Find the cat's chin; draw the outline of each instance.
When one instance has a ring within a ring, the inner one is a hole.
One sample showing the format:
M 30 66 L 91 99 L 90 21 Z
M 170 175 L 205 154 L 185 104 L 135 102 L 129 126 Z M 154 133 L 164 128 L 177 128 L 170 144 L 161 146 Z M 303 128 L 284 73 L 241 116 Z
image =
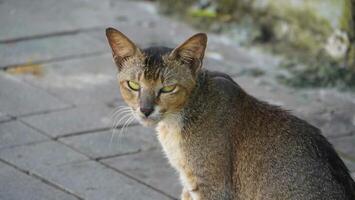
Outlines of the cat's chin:
M 141 117 L 139 120 L 140 124 L 141 124 L 146 127 L 153 127 L 157 125 L 158 123 L 158 121 L 157 120 L 153 120 L 148 118 L 143 119 Z

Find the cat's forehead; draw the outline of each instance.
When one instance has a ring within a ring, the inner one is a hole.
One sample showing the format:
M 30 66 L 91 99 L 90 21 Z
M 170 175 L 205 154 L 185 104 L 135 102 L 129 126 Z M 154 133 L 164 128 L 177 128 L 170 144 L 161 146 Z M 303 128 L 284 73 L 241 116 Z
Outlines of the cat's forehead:
M 155 80 L 159 78 L 166 69 L 167 65 L 165 58 L 171 53 L 172 49 L 165 47 L 149 47 L 151 48 L 144 49 L 142 52 L 144 56 L 143 73 L 144 77 L 147 79 L 151 79 Z

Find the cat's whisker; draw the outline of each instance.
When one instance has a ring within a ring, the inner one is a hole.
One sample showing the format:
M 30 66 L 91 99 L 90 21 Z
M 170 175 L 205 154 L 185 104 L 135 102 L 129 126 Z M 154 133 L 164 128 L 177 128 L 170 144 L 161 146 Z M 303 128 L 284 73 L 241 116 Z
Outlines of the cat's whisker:
M 113 130 L 112 128 L 111 140 L 110 138 L 109 148 L 110 148 L 114 139 L 115 133 L 116 133 L 118 124 L 124 119 L 127 119 L 131 117 L 131 113 L 125 113 L 119 120 L 115 121 L 114 126 Z
M 111 114 L 111 118 L 112 118 L 119 112 L 125 110 L 127 110 L 132 109 L 130 107 L 126 106 L 121 106 L 117 107 L 113 110 Z
M 134 117 L 132 114 L 131 117 L 127 119 L 123 126 L 121 128 L 120 134 L 118 135 L 122 135 L 123 134 L 125 129 L 127 130 L 127 128 L 134 119 Z
M 120 123 L 122 119 L 124 119 L 126 115 L 129 115 L 131 111 L 130 110 L 126 110 L 121 112 L 114 118 L 118 120 L 114 120 L 113 127 L 111 128 L 116 129 L 119 124 Z

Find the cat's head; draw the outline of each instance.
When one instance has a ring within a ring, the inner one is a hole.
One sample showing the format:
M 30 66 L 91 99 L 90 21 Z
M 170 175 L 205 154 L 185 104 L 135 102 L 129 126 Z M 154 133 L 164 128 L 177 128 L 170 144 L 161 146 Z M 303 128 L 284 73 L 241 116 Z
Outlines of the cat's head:
M 118 68 L 118 78 L 121 94 L 126 103 L 133 109 L 135 117 L 144 125 L 152 125 L 156 124 L 170 114 L 174 114 L 180 112 L 185 105 L 191 93 L 195 86 L 197 75 L 202 66 L 202 62 L 207 42 L 207 36 L 203 33 L 196 34 L 174 49 L 163 47 L 153 47 L 141 50 L 129 39 L 119 31 L 109 27 L 106 31 L 106 35 L 112 51 L 114 60 Z

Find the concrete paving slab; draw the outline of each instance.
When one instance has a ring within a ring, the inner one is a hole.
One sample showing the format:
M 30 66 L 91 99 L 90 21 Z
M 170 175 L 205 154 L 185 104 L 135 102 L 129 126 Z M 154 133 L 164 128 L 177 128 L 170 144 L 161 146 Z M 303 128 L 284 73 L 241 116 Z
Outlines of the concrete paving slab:
M 28 115 L 28 114 L 41 112 L 62 109 L 69 107 L 71 106 L 64 102 L 42 90 L 34 87 L 15 78 L 7 74 L 0 72 L 0 107 L 3 112 L 11 115 L 12 116 Z
M 17 77 L 33 85 L 44 89 L 67 101 L 77 105 L 88 104 L 107 103 L 121 99 L 116 76 L 117 72 L 117 68 L 113 63 L 111 54 L 105 54 L 107 55 L 94 56 L 86 58 L 65 61 L 48 64 L 44 64 L 42 70 L 42 76 L 39 76 L 28 74 L 17 75 Z
M 34 0 L 30 2 L 24 1 L 18 1 L 7 0 L 1 1 L 0 12 L 1 23 L 0 40 L 8 40 L 16 38 L 21 38 L 29 36 L 53 33 L 58 32 L 87 29 L 94 27 L 106 27 L 113 24 L 120 25 L 127 23 L 141 23 L 152 18 L 159 18 L 156 10 L 151 2 L 112 1 L 108 0 L 97 1 L 75 0 L 64 0 L 60 1 L 52 0 Z
M 27 175 L 5 164 L 0 162 L 0 199 L 7 200 L 18 200 L 22 199 L 31 200 L 50 200 L 48 199 L 55 200 L 77 200 L 77 198 L 64 192 L 60 190 L 50 186 L 35 178 Z
M 39 174 L 52 171 L 56 166 L 64 165 L 68 163 L 76 162 L 85 160 L 89 159 L 87 157 L 74 151 L 68 147 L 64 145 L 57 142 L 51 141 L 46 142 L 37 143 L 30 145 L 21 146 L 13 148 L 3 149 L 0 152 L 0 158 L 20 168 L 20 169 L 29 171 L 34 173 Z
M 355 135 L 351 135 L 353 136 L 349 136 L 337 138 L 332 138 L 330 141 L 333 145 L 336 150 L 337 150 L 339 154 L 342 158 L 349 169 L 350 171 L 355 172 Z
M 0 68 L 8 66 L 15 66 L 30 65 L 37 62 L 42 61 L 63 59 L 69 57 L 73 57 L 88 54 L 92 54 L 105 52 L 109 52 L 106 44 L 85 33 L 78 33 L 71 35 L 64 35 L 55 37 L 45 38 L 33 40 L 29 40 L 13 43 L 0 43 Z M 34 67 L 41 67 L 39 64 Z M 104 28 L 100 32 L 104 33 Z
M 8 121 L 12 118 L 11 117 L 4 113 L 0 111 L 0 123 L 3 122 Z
M 17 121 L 13 121 L 5 122 L 0 124 L 0 150 L 6 148 L 8 148 L 14 146 L 21 145 L 34 142 L 47 140 L 50 139 L 32 128 L 16 120 Z
M 341 152 L 350 156 L 354 158 L 355 160 L 355 135 L 351 135 L 353 136 L 349 136 L 337 138 L 332 139 L 329 141 L 333 144 L 334 148 Z
M 119 155 L 130 154 L 150 149 L 155 148 L 159 145 L 156 139 L 154 131 L 140 126 L 135 126 L 124 129 L 121 133 L 119 129 L 116 132 L 110 131 L 99 132 L 87 134 L 80 135 L 69 137 L 61 138 L 60 141 L 76 149 L 92 158 L 96 158 L 109 157 L 115 155 Z
M 351 135 L 355 134 L 355 103 L 353 100 L 349 99 L 343 97 L 331 90 L 321 90 L 318 92 L 311 93 L 315 97 L 308 104 L 300 105 L 299 110 L 310 122 L 321 129 L 324 135 L 330 138 L 333 138 Z
M 123 175 L 96 162 L 90 161 L 85 161 L 81 162 L 77 162 L 65 165 L 58 166 L 52 169 L 54 171 L 47 171 L 45 175 L 47 178 L 61 185 L 66 188 L 70 188 L 75 193 L 87 200 L 102 200 L 103 198 L 108 200 L 121 199 L 153 200 L 169 199 L 169 198 Z
M 71 109 L 61 110 L 61 111 L 42 114 L 30 116 L 22 118 L 23 121 L 40 130 L 46 133 L 52 137 L 57 137 L 69 134 L 82 133 L 82 132 L 98 130 L 109 128 L 111 127 L 111 118 L 112 109 L 107 106 L 100 104 L 96 104 L 94 105 L 76 107 Z
M 138 179 L 173 196 L 179 200 L 181 194 L 182 188 L 176 171 L 169 165 L 167 159 L 160 148 L 157 150 L 146 151 L 132 155 L 121 156 L 113 158 L 103 160 L 101 161 L 105 163 Z
M 170 199 L 167 197 L 162 195 L 157 192 L 126 177 L 94 161 L 85 161 L 87 157 L 77 153 L 65 146 L 56 142 L 50 141 L 52 142 L 45 142 L 32 145 L 19 147 L 0 151 L 0 157 L 10 163 L 20 168 L 45 179 L 70 191 L 77 195 L 89 200 L 98 200 L 103 198 L 108 199 L 131 199 L 133 193 L 135 195 L 135 199 Z

